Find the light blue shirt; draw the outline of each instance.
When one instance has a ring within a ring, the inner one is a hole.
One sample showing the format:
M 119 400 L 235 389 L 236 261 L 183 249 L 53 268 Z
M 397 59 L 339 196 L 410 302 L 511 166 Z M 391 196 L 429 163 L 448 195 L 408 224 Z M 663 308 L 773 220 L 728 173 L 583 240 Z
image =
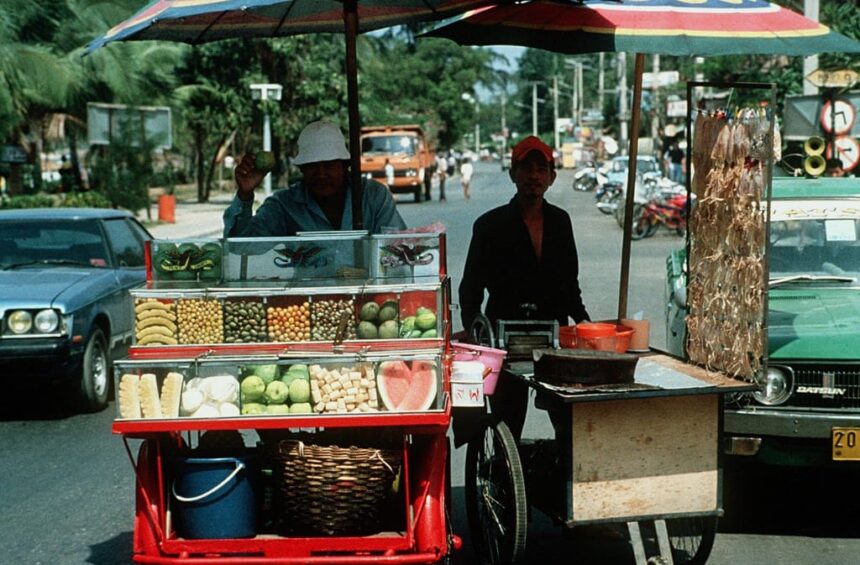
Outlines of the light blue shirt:
M 223 214 L 224 228 L 224 237 L 276 237 L 291 236 L 301 231 L 347 231 L 353 229 L 352 205 L 352 190 L 348 186 L 340 227 L 332 225 L 319 205 L 308 193 L 301 180 L 284 190 L 277 191 L 264 201 L 255 214 L 251 214 L 253 201 L 243 201 L 236 196 Z M 396 209 L 396 205 L 387 187 L 375 181 L 369 180 L 364 183 L 363 202 L 363 212 L 364 228 L 371 234 L 382 233 L 384 228 L 405 229 L 406 225 Z

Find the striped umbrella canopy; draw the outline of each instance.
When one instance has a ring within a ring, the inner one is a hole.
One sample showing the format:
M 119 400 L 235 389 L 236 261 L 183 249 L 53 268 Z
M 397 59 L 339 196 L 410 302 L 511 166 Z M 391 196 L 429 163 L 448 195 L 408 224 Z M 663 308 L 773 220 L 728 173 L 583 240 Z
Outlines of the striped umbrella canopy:
M 860 52 L 860 43 L 831 30 L 826 26 L 766 0 L 582 0 L 536 0 L 531 2 L 490 6 L 471 10 L 442 23 L 426 35 L 448 38 L 467 45 L 520 45 L 566 53 L 625 52 L 707 56 L 745 54 L 809 55 L 824 52 Z
M 518 45 L 571 54 L 603 52 L 636 52 L 629 151 L 628 186 L 635 185 L 639 123 L 641 116 L 641 95 L 645 53 L 706 56 L 748 54 L 808 55 L 823 52 L 860 52 L 860 43 L 830 30 L 827 26 L 765 0 L 536 0 L 526 2 L 502 3 L 469 11 L 441 23 L 423 35 L 451 39 L 463 45 Z M 626 199 L 618 314 L 619 319 L 626 317 L 634 191 L 628 189 Z
M 86 54 L 115 41 L 148 40 L 166 40 L 195 44 L 232 38 L 277 37 L 309 33 L 344 32 L 346 37 L 346 66 L 347 80 L 353 216 L 355 229 L 363 229 L 360 159 L 360 119 L 358 109 L 358 94 L 356 52 L 356 33 L 422 21 L 440 20 L 475 7 L 489 4 L 489 0 L 155 0 L 131 17 L 115 26 L 87 46 Z
M 356 16 L 358 33 L 402 24 L 441 19 L 490 2 L 469 0 L 156 0 L 90 43 L 86 50 L 90 52 L 112 41 L 147 40 L 167 40 L 195 44 L 231 38 L 274 37 L 323 32 L 344 32 L 344 19 L 351 10 Z

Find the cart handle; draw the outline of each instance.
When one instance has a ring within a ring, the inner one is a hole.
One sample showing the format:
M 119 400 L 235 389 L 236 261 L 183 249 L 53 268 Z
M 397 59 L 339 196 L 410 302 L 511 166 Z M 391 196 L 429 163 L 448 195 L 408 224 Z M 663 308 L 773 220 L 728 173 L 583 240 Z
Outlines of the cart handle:
M 178 500 L 185 503 L 198 502 L 217 492 L 224 487 L 235 478 L 237 474 L 245 468 L 245 464 L 237 459 L 233 460 L 236 465 L 235 469 L 220 483 L 204 493 L 199 495 L 189 497 L 185 497 L 178 494 L 175 488 L 176 484 L 174 480 L 171 488 L 173 496 Z

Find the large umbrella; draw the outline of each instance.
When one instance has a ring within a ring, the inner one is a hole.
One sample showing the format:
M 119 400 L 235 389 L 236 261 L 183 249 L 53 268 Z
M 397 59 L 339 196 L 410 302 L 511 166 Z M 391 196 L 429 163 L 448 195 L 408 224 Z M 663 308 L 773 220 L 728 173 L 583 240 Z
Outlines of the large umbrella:
M 827 26 L 764 0 L 727 1 L 723 0 L 660 0 L 564 1 L 537 0 L 514 4 L 501 4 L 472 10 L 443 23 L 424 35 L 449 38 L 463 45 L 519 45 L 572 54 L 628 51 L 636 53 L 629 153 L 628 187 L 635 183 L 644 53 L 657 53 L 681 56 L 690 55 L 772 54 L 807 55 L 822 52 L 860 52 L 860 43 L 830 30 Z M 627 190 L 618 316 L 626 317 L 634 191 Z
M 488 4 L 488 0 L 155 0 L 128 19 L 118 24 L 87 46 L 87 54 L 113 41 L 146 40 L 167 40 L 195 44 L 231 38 L 276 37 L 319 32 L 344 32 L 346 36 L 346 61 L 351 169 L 354 229 L 363 229 L 360 160 L 360 122 L 359 118 L 356 53 L 356 34 L 362 32 L 421 21 L 438 20 L 474 7 Z

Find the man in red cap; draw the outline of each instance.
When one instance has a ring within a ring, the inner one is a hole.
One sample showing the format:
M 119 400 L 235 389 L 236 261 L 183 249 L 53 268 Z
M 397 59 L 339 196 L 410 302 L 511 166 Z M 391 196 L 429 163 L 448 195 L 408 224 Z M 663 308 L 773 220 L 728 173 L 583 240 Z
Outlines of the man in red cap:
M 534 135 L 521 140 L 513 149 L 510 176 L 516 187 L 516 193 L 509 203 L 487 212 L 475 221 L 462 282 L 458 289 L 463 324 L 467 332 L 481 308 L 487 291 L 486 315 L 493 324 L 498 320 L 557 320 L 560 326 L 568 325 L 570 317 L 576 322 L 590 319 L 582 300 L 578 277 L 578 257 L 570 217 L 566 211 L 547 202 L 543 196 L 556 178 L 553 150 Z M 493 410 L 505 420 L 518 439 L 525 419 L 528 397 L 526 384 L 502 377 L 492 399 Z

